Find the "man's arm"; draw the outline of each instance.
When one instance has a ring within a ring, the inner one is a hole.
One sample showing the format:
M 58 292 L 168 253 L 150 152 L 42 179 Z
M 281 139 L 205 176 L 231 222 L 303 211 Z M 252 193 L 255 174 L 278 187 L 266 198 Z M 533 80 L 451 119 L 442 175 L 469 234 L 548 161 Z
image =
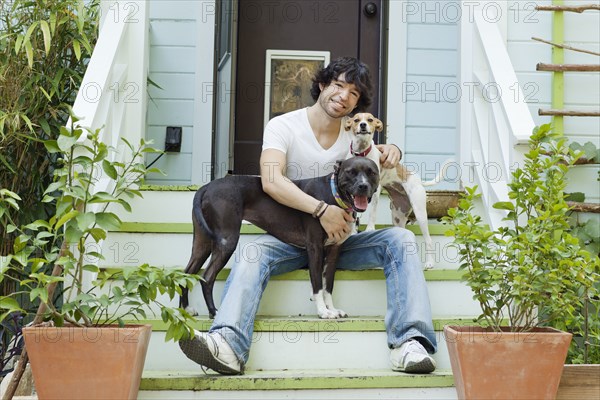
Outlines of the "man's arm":
M 268 195 L 278 202 L 289 207 L 311 214 L 314 212 L 320 201 L 305 193 L 300 189 L 290 180 L 285 175 L 285 167 L 287 163 L 285 154 L 279 150 L 273 149 L 266 149 L 261 153 L 260 164 L 260 170 L 263 189 Z M 353 217 L 337 206 L 329 206 L 321 217 L 320 222 L 330 239 L 334 240 L 338 240 L 349 232 L 347 221 L 353 221 Z

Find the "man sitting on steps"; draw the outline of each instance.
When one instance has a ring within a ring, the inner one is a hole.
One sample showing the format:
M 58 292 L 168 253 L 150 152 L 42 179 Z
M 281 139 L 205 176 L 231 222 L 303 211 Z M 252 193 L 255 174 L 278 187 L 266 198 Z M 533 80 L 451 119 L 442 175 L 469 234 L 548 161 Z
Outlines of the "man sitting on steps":
M 312 214 L 320 202 L 303 192 L 286 177 L 286 166 L 293 165 L 294 180 L 327 175 L 337 160 L 345 158 L 350 148 L 351 135 L 343 130 L 343 121 L 349 114 L 366 110 L 372 101 L 371 77 L 367 66 L 357 59 L 347 57 L 335 60 L 315 75 L 311 92 L 316 104 L 274 118 L 266 125 L 260 162 L 263 190 L 277 201 L 290 207 Z M 416 246 L 414 233 L 402 228 L 392 227 L 353 235 L 342 244 L 338 266 L 343 269 L 356 270 L 383 267 L 387 290 L 387 307 L 385 323 L 392 370 L 412 373 L 429 373 L 435 370 L 435 360 L 428 354 L 435 352 L 437 347 L 426 284 L 418 255 L 413 250 Z M 254 242 L 261 256 L 256 260 L 241 259 L 234 264 L 225 285 L 222 304 L 208 333 L 196 331 L 195 338 L 179 341 L 180 347 L 187 357 L 201 365 L 223 374 L 241 374 L 248 359 L 255 318 L 261 297 L 270 277 L 299 269 L 307 265 L 307 255 L 305 250 L 281 242 L 266 233 Z M 348 233 L 348 224 L 353 218 L 340 207 L 329 206 L 319 220 L 330 239 L 338 239 Z M 379 145 L 382 167 L 393 168 L 399 161 L 402 153 L 395 145 Z

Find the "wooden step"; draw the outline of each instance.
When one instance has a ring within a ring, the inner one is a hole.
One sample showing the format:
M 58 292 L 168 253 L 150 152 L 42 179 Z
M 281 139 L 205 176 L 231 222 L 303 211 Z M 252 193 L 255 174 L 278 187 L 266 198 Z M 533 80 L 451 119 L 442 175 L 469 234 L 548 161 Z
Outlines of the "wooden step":
M 191 222 L 187 223 L 133 222 L 122 222 L 120 229 L 111 232 L 130 233 L 166 233 L 189 234 L 193 233 L 193 226 Z M 258 227 L 248 223 L 244 223 L 241 228 L 240 232 L 242 235 L 253 234 L 263 234 L 266 232 Z M 448 228 L 447 226 L 440 224 L 430 223 L 428 227 L 430 235 L 444 235 Z M 408 225 L 406 228 L 417 235 L 421 235 L 421 231 L 419 225 Z M 376 229 L 390 227 L 393 225 L 387 224 L 377 224 Z M 367 226 L 361 223 L 359 230 L 361 231 Z
M 167 187 L 162 190 L 158 186 L 153 190 L 149 190 L 142 193 L 144 197 L 131 199 L 130 202 L 133 212 L 129 213 L 125 211 L 119 206 L 115 206 L 110 210 L 117 213 L 123 221 L 136 222 L 191 223 L 192 204 L 195 186 L 183 187 Z M 458 203 L 459 191 L 451 190 L 438 190 L 427 192 L 427 210 L 430 220 L 446 215 L 448 207 L 455 207 Z M 391 214 L 389 206 L 389 196 L 383 191 L 377 212 L 377 222 L 381 224 L 391 224 Z M 369 213 L 368 211 L 359 216 L 362 221 L 367 221 Z
M 146 371 L 143 375 L 140 390 L 190 390 L 194 391 L 217 390 L 235 391 L 246 390 L 259 390 L 263 391 L 278 390 L 335 389 L 404 388 L 452 387 L 454 383 L 451 372 L 447 370 L 439 371 L 429 374 L 410 374 L 400 373 L 389 370 L 350 370 L 346 369 L 326 370 L 312 369 L 308 370 L 264 370 L 246 371 L 244 375 L 236 376 L 224 376 L 214 373 L 205 374 L 201 371 Z
M 369 269 L 357 271 L 342 270 L 338 269 L 335 274 L 335 278 L 336 282 L 341 281 L 373 281 L 386 280 L 382 269 Z M 461 281 L 465 272 L 454 269 L 432 269 L 423 271 L 426 281 Z M 271 277 L 269 281 L 305 281 L 309 280 L 309 273 L 308 269 L 300 269 L 298 270 L 289 272 L 284 274 Z M 113 273 L 123 269 L 132 269 L 136 267 L 108 266 L 101 266 L 100 269 L 109 273 Z M 217 276 L 216 281 L 225 281 L 230 275 L 230 269 L 224 268 Z M 167 268 L 182 269 L 185 266 L 173 266 Z
M 254 332 L 332 332 L 333 329 L 336 332 L 385 332 L 384 317 L 374 317 L 370 316 L 345 318 L 334 320 L 321 319 L 314 317 L 296 317 L 264 316 L 258 315 L 254 324 Z M 458 316 L 454 317 L 439 317 L 433 319 L 434 328 L 436 332 L 442 332 L 444 326 L 449 325 L 458 326 L 474 324 L 474 317 L 470 316 Z M 167 324 L 159 319 L 148 319 L 146 320 L 137 320 L 125 321 L 126 323 L 137 324 L 151 324 L 153 332 L 165 332 L 168 328 Z M 205 316 L 198 316 L 192 326 L 199 331 L 207 331 L 210 327 L 213 320 Z
M 124 223 L 120 231 L 109 232 L 108 236 L 101 247 L 94 251 L 104 254 L 104 259 L 98 263 L 102 266 L 137 266 L 144 263 L 166 267 L 187 265 L 190 256 L 193 238 L 191 224 L 164 224 Z M 434 249 L 433 253 L 435 269 L 458 269 L 458 251 L 451 238 L 443 235 L 446 231 L 446 227 L 438 224 L 430 224 Z M 254 241 L 263 231 L 250 224 L 242 226 L 242 233 L 237 247 L 232 257 L 232 261 L 245 256 L 253 257 L 257 250 Z M 411 246 L 408 250 L 419 254 L 420 259 L 424 263 L 427 250 L 422 236 L 418 227 L 411 225 L 409 229 L 416 233 L 416 247 Z
M 351 317 L 359 315 L 377 317 L 385 311 L 387 302 L 386 295 L 385 278 L 382 269 L 369 269 L 362 271 L 336 271 L 336 284 L 334 294 L 334 301 L 337 306 L 349 313 Z M 272 277 L 266 289 L 259 308 L 259 315 L 298 316 L 311 317 L 315 315 L 315 305 L 310 300 L 310 285 L 308 270 L 303 269 Z M 476 316 L 481 312 L 478 304 L 473 300 L 471 290 L 461 282 L 463 271 L 453 270 L 433 270 L 424 271 L 433 314 L 443 319 L 452 319 L 457 315 Z M 208 313 L 200 287 L 198 284 L 190 293 L 190 301 L 200 314 L 199 318 L 207 318 Z M 229 275 L 230 269 L 223 269 L 217 277 L 213 297 L 219 307 L 225 280 Z M 170 300 L 164 296 L 163 303 L 173 306 L 178 306 L 178 299 Z M 116 271 L 119 267 L 108 267 L 107 271 Z
M 313 317 L 272 317 L 259 315 L 255 321 L 253 338 L 247 368 L 255 370 L 262 369 L 302 369 L 314 362 L 316 369 L 343 368 L 363 368 L 382 369 L 389 368 L 389 352 L 383 317 L 356 317 L 337 320 L 323 320 Z M 195 364 L 185 357 L 175 342 L 165 342 L 167 326 L 160 320 L 139 321 L 154 326 L 145 367 L 147 371 L 183 370 L 195 368 Z M 451 369 L 443 329 L 447 325 L 473 325 L 473 318 L 469 316 L 458 316 L 453 318 L 439 317 L 432 319 L 438 344 L 438 352 L 433 355 L 440 369 Z M 197 319 L 196 330 L 207 331 L 213 322 L 205 317 Z

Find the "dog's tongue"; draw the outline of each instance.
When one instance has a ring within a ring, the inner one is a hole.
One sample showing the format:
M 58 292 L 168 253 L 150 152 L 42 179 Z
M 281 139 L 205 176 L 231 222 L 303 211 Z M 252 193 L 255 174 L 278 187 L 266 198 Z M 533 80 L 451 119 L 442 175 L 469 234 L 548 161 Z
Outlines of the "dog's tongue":
M 367 196 L 354 196 L 354 208 L 358 210 L 366 210 L 368 206 L 368 200 Z

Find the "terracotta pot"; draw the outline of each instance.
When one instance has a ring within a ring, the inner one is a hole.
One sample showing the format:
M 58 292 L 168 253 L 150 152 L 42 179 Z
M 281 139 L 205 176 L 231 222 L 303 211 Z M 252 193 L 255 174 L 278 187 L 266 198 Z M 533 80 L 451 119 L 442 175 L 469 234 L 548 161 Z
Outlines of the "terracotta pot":
M 22 330 L 33 373 L 35 385 L 39 399 L 82 399 L 86 398 L 119 399 L 136 399 L 151 333 L 151 325 L 140 325 L 121 328 L 115 326 L 83 328 L 73 327 L 27 327 Z
M 441 218 L 447 215 L 448 209 L 458 207 L 460 192 L 456 191 L 427 191 L 427 200 L 426 205 L 428 218 Z
M 459 399 L 554 399 L 556 394 L 572 335 L 552 328 L 537 328 L 527 333 L 513 333 L 507 329 L 500 333 L 494 332 L 487 328 L 468 326 L 463 327 L 453 326 L 445 326 L 444 330 L 457 392 Z

